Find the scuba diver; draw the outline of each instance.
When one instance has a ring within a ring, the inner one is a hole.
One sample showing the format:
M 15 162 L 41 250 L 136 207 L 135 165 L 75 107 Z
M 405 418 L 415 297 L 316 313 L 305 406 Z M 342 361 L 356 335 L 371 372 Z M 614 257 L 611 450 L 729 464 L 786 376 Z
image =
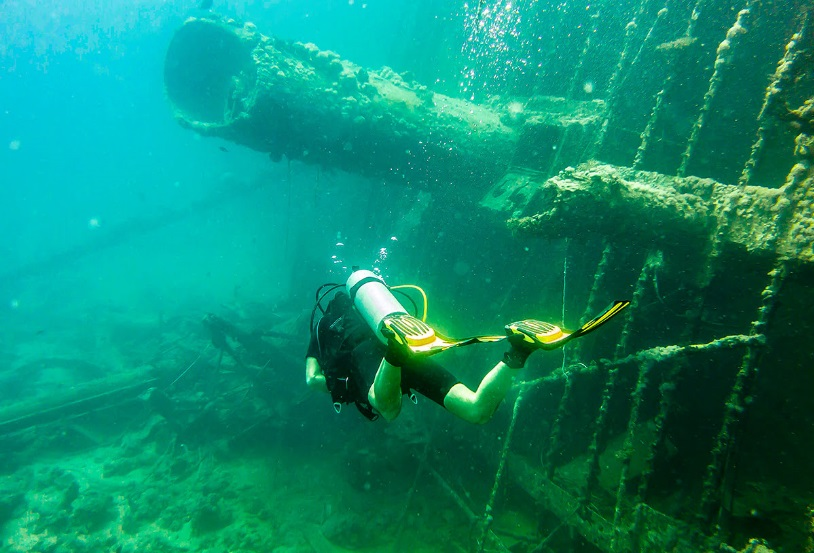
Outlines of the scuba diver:
M 482 336 L 459 339 L 445 337 L 426 324 L 426 296 L 421 289 L 412 285 L 389 287 L 373 272 L 355 268 L 346 284 L 325 284 L 317 290 L 316 304 L 311 315 L 311 337 L 305 361 L 307 383 L 310 388 L 330 393 L 338 414 L 343 404 L 354 403 L 365 417 L 374 421 L 379 415 L 390 422 L 399 415 L 404 394 L 416 403 L 416 392 L 430 399 L 462 419 L 481 425 L 490 420 L 500 403 L 511 388 L 518 370 L 523 368 L 528 357 L 537 349 L 552 350 L 597 328 L 629 305 L 629 301 L 617 301 L 601 314 L 574 331 L 565 330 L 555 325 L 535 320 L 524 320 L 505 326 L 506 335 Z M 509 346 L 502 359 L 481 380 L 476 390 L 472 390 L 430 357 L 449 348 L 507 339 Z M 424 298 L 424 316 L 420 319 L 407 311 L 391 292 L 406 287 L 418 289 Z M 324 310 L 321 305 L 326 296 L 340 288 Z M 317 309 L 323 313 L 314 325 Z

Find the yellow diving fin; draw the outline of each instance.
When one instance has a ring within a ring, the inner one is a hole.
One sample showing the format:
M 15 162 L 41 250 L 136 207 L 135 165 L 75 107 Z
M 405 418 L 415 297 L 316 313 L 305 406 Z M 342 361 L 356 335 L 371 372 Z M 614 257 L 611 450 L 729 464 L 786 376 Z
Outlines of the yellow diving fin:
M 426 323 L 409 314 L 396 314 L 385 317 L 382 322 L 383 333 L 400 344 L 409 348 L 412 354 L 430 356 L 454 347 L 459 347 L 477 343 L 494 342 L 504 340 L 512 336 L 519 336 L 533 349 L 553 350 L 576 338 L 591 332 L 615 316 L 629 305 L 630 301 L 616 301 L 598 316 L 585 323 L 575 331 L 570 331 L 553 324 L 533 319 L 529 319 L 512 323 L 505 327 L 506 335 L 485 335 L 459 339 L 443 336 Z
M 607 308 L 601 314 L 585 323 L 575 331 L 567 330 L 553 324 L 531 319 L 515 322 L 506 326 L 507 335 L 521 336 L 523 341 L 532 349 L 552 350 L 561 347 L 571 340 L 587 334 L 602 325 L 630 305 L 630 301 L 616 301 Z

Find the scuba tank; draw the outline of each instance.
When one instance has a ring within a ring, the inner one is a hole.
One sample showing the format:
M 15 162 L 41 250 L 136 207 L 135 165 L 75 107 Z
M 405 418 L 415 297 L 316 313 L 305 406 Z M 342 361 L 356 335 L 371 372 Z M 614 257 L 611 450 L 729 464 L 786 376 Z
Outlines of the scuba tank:
M 395 315 L 408 315 L 407 311 L 393 295 L 388 288 L 381 277 L 368 270 L 356 270 L 349 277 L 346 284 L 347 291 L 357 311 L 372 330 L 376 336 L 383 344 L 387 344 L 387 340 L 381 331 L 382 325 L 385 318 Z
M 630 300 L 617 300 L 596 317 L 585 323 L 575 331 L 566 330 L 554 324 L 531 319 L 516 322 L 505 326 L 506 335 L 488 335 L 459 339 L 448 338 L 438 333 L 425 322 L 427 306 L 425 293 L 418 287 L 424 297 L 424 314 L 421 320 L 409 313 L 393 295 L 381 277 L 370 271 L 354 267 L 354 271 L 347 280 L 346 289 L 354 308 L 380 341 L 389 347 L 388 338 L 410 349 L 412 354 L 433 355 L 451 347 L 462 346 L 480 342 L 495 342 L 518 336 L 515 340 L 525 342 L 535 349 L 553 350 L 562 347 L 565 343 L 595 330 L 630 305 Z M 411 285 L 401 285 L 393 288 L 411 287 L 418 288 Z

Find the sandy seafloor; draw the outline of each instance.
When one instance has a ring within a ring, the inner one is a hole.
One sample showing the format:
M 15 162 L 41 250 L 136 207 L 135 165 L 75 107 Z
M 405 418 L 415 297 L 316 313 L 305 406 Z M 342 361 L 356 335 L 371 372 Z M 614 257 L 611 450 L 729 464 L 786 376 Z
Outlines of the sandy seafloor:
M 399 539 L 395 551 L 464 551 L 470 528 L 457 507 L 429 482 L 419 483 L 405 513 L 404 485 L 414 474 L 405 474 L 396 494 L 387 490 L 391 483 L 372 477 L 369 482 L 360 482 L 358 473 L 349 469 L 349 454 L 327 451 L 322 454 L 288 450 L 284 444 L 238 457 L 203 446 L 187 447 L 169 434 L 161 418 L 152 415 L 145 425 L 122 437 L 117 443 L 61 457 L 34 462 L 0 478 L 0 513 L 3 517 L 2 540 L 7 551 L 77 552 L 116 551 L 248 551 L 389 551 L 394 537 Z
M 434 405 L 409 405 L 396 424 L 368 423 L 350 406 L 336 416 L 327 396 L 305 390 L 302 365 L 291 363 L 270 376 L 269 394 L 264 395 L 239 372 L 228 356 L 220 357 L 194 315 L 161 325 L 117 312 L 91 332 L 86 329 L 41 334 L 22 327 L 7 356 L 27 374 L 6 373 L 4 385 L 21 380 L 16 398 L 24 405 L 63 405 L 58 415 L 0 436 L 0 550 L 15 552 L 66 552 L 205 551 L 219 552 L 466 551 L 477 529 L 422 464 L 427 441 L 426 424 L 416 417 L 438 416 Z M 59 398 L 77 393 L 66 376 L 80 372 L 101 388 L 127 372 L 167 376 L 159 386 L 175 409 L 172 417 L 145 392 L 97 405 L 65 408 Z M 293 358 L 302 360 L 304 344 L 287 344 Z M 83 361 L 78 339 L 96 343 Z M 174 385 L 166 384 L 192 366 Z M 100 367 L 118 367 L 106 375 Z
M 403 504 L 393 504 L 385 490 L 356 490 L 341 478 L 344 460 L 329 457 L 313 458 L 277 451 L 272 455 L 219 460 L 209 454 L 172 446 L 164 453 L 146 444 L 148 433 L 130 437 L 127 444 L 100 448 L 53 462 L 36 463 L 2 479 L 4 510 L 14 509 L 16 515 L 3 527 L 3 542 L 7 551 L 248 551 L 381 551 L 396 531 Z M 409 528 L 401 537 L 400 551 L 464 551 L 454 528 L 462 524 L 453 506 L 438 508 L 449 503 L 447 498 L 418 494 L 405 522 Z

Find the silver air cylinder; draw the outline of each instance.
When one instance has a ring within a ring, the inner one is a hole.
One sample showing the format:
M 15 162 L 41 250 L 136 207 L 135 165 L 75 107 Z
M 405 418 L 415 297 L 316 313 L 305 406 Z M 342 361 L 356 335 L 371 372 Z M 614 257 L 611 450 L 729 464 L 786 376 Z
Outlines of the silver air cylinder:
M 387 340 L 380 331 L 383 318 L 390 315 L 408 313 L 405 309 L 391 293 L 381 278 L 373 272 L 365 270 L 357 270 L 351 274 L 346 284 L 347 291 L 357 310 L 381 342 L 386 344 Z

